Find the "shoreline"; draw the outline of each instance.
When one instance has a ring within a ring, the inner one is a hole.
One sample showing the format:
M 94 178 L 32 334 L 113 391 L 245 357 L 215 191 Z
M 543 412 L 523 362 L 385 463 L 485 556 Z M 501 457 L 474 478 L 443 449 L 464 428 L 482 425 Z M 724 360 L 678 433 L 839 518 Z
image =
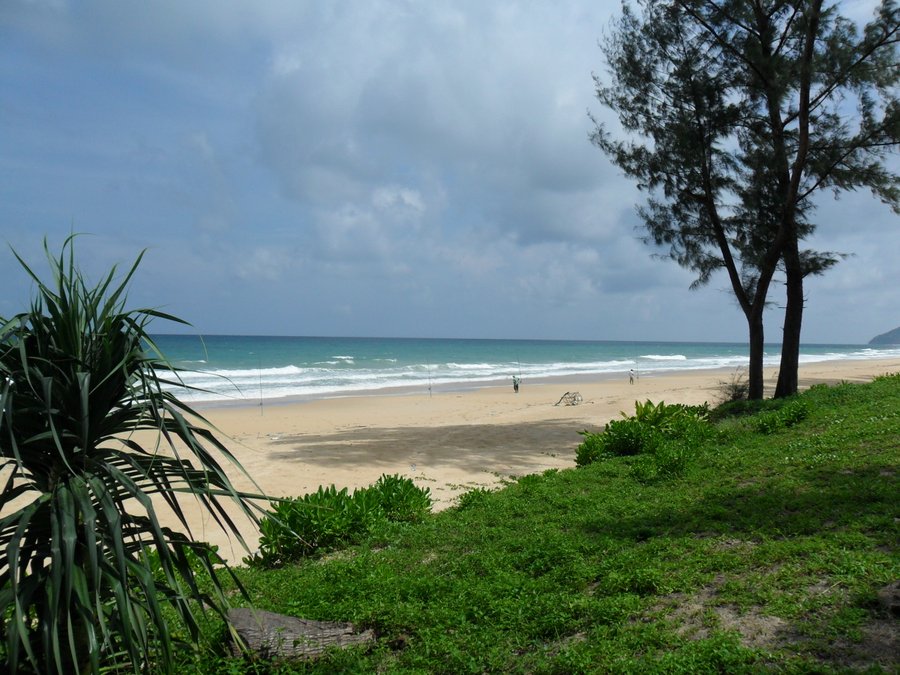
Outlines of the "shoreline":
M 438 395 L 471 393 L 487 389 L 511 387 L 511 375 L 510 378 L 494 378 L 489 380 L 465 381 L 427 385 L 405 385 L 377 388 L 349 390 L 345 393 L 294 395 L 275 397 L 264 397 L 252 400 L 248 398 L 236 399 L 197 400 L 187 402 L 197 411 L 225 409 L 258 408 L 262 405 L 272 407 L 356 398 L 401 397 L 423 395 L 427 396 Z M 523 384 L 542 385 L 561 383 L 578 384 L 589 380 L 598 382 L 620 380 L 623 376 L 622 372 L 602 373 L 590 376 L 578 375 L 543 376 L 520 380 Z M 659 374 L 668 374 L 680 372 L 676 370 L 669 371 L 653 371 Z M 705 372 L 721 369 L 701 369 Z
M 458 494 L 476 488 L 494 489 L 521 475 L 574 467 L 574 456 L 583 430 L 599 431 L 622 411 L 633 412 L 635 400 L 686 404 L 715 403 L 733 368 L 646 374 L 630 385 L 627 378 L 554 378 L 549 382 L 525 381 L 517 395 L 508 384 L 463 391 L 413 391 L 400 395 L 361 395 L 275 404 L 197 408 L 254 481 L 250 481 L 234 468 L 228 471 L 239 489 L 280 497 L 298 497 L 328 485 L 351 490 L 373 484 L 382 474 L 399 474 L 430 490 L 436 511 L 453 505 Z M 900 358 L 888 359 L 823 361 L 800 366 L 801 390 L 818 383 L 865 382 L 888 372 L 900 372 Z M 222 556 L 236 563 L 246 554 L 236 541 L 230 541 L 205 512 L 185 502 L 193 537 L 218 545 Z M 566 391 L 579 391 L 583 401 L 576 406 L 556 405 Z M 254 551 L 258 533 L 248 520 L 240 526 L 250 548 Z M 774 387 L 777 369 L 766 368 L 765 375 L 767 397 Z M 161 507 L 159 516 L 165 525 L 176 526 Z
M 188 404 L 199 412 L 224 409 L 257 409 L 261 407 L 276 407 L 353 398 L 401 397 L 421 395 L 437 395 L 475 392 L 495 388 L 511 387 L 511 376 L 480 380 L 434 383 L 430 385 L 420 383 L 348 390 L 344 392 L 305 394 L 258 398 L 208 399 L 186 400 Z M 523 387 L 563 384 L 581 385 L 585 383 L 615 382 L 628 379 L 628 371 L 611 371 L 587 375 L 582 374 L 555 375 L 520 378 Z M 746 372 L 746 367 L 718 367 L 683 369 L 675 368 L 638 371 L 638 378 L 676 377 L 681 375 L 716 374 L 727 378 L 738 372 Z M 869 359 L 825 359 L 800 365 L 801 374 L 806 369 L 813 369 L 835 363 L 860 364 L 883 362 L 889 364 L 900 363 L 900 358 L 879 358 Z M 778 366 L 768 365 L 764 367 L 767 379 L 773 371 L 777 377 Z

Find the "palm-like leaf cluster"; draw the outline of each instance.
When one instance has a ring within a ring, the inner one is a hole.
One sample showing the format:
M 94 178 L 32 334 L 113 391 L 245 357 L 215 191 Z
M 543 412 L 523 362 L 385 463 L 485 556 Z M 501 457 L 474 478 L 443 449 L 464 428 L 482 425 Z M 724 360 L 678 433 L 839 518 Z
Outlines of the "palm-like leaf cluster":
M 236 491 L 218 458 L 240 466 L 202 417 L 178 400 L 165 385 L 178 382 L 177 373 L 159 353 L 146 329 L 151 319 L 180 320 L 154 310 L 125 310 L 125 292 L 142 256 L 118 282 L 115 267 L 98 286 L 89 286 L 75 265 L 73 237 L 68 238 L 57 258 L 46 248 L 53 279 L 46 284 L 19 258 L 38 290 L 29 311 L 0 321 L 0 532 L 0 594 L 7 666 L 13 671 L 29 667 L 41 672 L 97 671 L 111 662 L 137 671 L 170 667 L 174 640 L 166 617 L 178 616 L 191 639 L 198 638 L 197 609 L 203 606 L 223 614 L 226 604 L 215 566 L 220 561 L 211 547 L 161 525 L 150 496 L 160 495 L 188 532 L 187 520 L 177 497 L 187 493 L 213 514 L 218 524 L 240 539 L 239 531 L 223 506 L 229 502 L 254 519 L 250 495 Z

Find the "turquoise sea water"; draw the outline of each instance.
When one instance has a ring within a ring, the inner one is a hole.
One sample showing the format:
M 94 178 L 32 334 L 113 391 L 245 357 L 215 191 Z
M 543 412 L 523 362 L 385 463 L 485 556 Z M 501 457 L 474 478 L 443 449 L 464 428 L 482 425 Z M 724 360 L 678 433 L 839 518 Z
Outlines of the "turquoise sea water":
M 566 377 L 599 378 L 626 377 L 630 368 L 642 375 L 675 371 L 723 368 L 735 369 L 747 365 L 746 344 L 714 343 L 374 338 L 224 336 L 157 335 L 153 339 L 168 359 L 188 372 L 183 373 L 184 383 L 205 391 L 178 391 L 187 400 L 251 402 L 267 399 L 336 397 L 368 392 L 392 393 L 401 389 L 417 391 L 464 389 L 507 383 L 515 374 L 527 386 L 528 382 Z M 829 360 L 888 358 L 900 356 L 900 347 L 876 349 L 860 345 L 803 345 L 801 363 Z M 777 366 L 780 356 L 779 345 L 772 345 L 766 351 L 766 364 Z

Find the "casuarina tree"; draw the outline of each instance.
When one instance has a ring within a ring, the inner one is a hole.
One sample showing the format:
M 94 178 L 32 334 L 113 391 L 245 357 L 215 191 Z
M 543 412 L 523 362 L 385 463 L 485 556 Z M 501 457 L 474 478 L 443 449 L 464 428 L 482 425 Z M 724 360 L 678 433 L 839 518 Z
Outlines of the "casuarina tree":
M 749 324 L 749 394 L 753 399 L 763 397 L 763 315 L 776 274 L 782 271 L 787 289 L 781 368 L 775 395 L 795 393 L 804 300 L 803 278 L 825 272 L 841 257 L 836 253 L 805 250 L 802 243 L 814 232 L 815 199 L 819 192 L 867 189 L 897 211 L 900 206 L 898 177 L 887 164 L 900 139 L 900 105 L 896 96 L 900 67 L 897 60 L 898 11 L 894 0 L 884 0 L 871 22 L 861 30 L 840 14 L 840 5 L 816 0 L 643 0 L 634 11 L 627 3 L 603 43 L 612 81 L 595 76 L 597 98 L 617 114 L 624 138 L 615 138 L 607 127 L 598 123 L 591 139 L 649 195 L 640 210 L 649 242 L 667 249 L 667 256 L 697 273 L 695 287 L 709 282 L 716 271 L 726 270 L 732 291 Z
M 158 352 L 146 328 L 151 320 L 179 320 L 151 309 L 125 310 L 127 286 L 140 261 L 117 283 L 115 267 L 97 286 L 89 286 L 76 267 L 71 236 L 57 258 L 46 249 L 52 275 L 46 283 L 18 258 L 36 286 L 36 295 L 29 310 L 0 322 L 0 477 L 4 482 L 0 503 L 0 619 L 6 640 L 2 648 L 8 670 L 50 673 L 97 672 L 102 668 L 169 671 L 172 667 L 173 633 L 198 639 L 198 613 L 210 610 L 223 616 L 228 605 L 220 583 L 223 563 L 209 544 L 193 541 L 179 496 L 188 497 L 240 541 L 240 533 L 230 514 L 237 513 L 256 519 L 251 496 L 235 489 L 224 467 L 241 467 L 200 416 L 171 393 L 179 375 Z M 178 532 L 160 523 L 156 506 L 167 507 L 181 524 Z

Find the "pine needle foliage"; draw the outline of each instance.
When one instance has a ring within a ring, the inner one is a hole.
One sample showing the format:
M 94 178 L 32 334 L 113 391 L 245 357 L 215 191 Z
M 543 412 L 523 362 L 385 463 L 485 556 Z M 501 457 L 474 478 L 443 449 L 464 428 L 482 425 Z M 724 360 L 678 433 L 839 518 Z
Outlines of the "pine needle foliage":
M 223 529 L 243 543 L 226 503 L 255 520 L 251 495 L 236 491 L 223 466 L 241 467 L 202 417 L 178 399 L 167 385 L 180 384 L 179 375 L 156 348 L 146 328 L 152 319 L 186 322 L 153 309 L 126 310 L 126 291 L 144 253 L 119 280 L 115 266 L 97 286 L 90 286 L 75 263 L 74 236 L 68 237 L 57 257 L 43 241 L 52 276 L 46 283 L 15 253 L 37 289 L 29 310 L 8 319 L 0 318 L 0 532 L 0 617 L 7 670 L 11 672 L 34 671 L 45 673 L 97 672 L 109 666 L 136 672 L 171 669 L 175 632 L 197 642 L 199 617 L 209 609 L 223 617 L 228 605 L 219 580 L 224 568 L 214 548 L 161 524 L 151 498 L 156 495 L 166 503 L 187 533 L 190 529 L 178 495 L 186 495 L 208 511 Z

